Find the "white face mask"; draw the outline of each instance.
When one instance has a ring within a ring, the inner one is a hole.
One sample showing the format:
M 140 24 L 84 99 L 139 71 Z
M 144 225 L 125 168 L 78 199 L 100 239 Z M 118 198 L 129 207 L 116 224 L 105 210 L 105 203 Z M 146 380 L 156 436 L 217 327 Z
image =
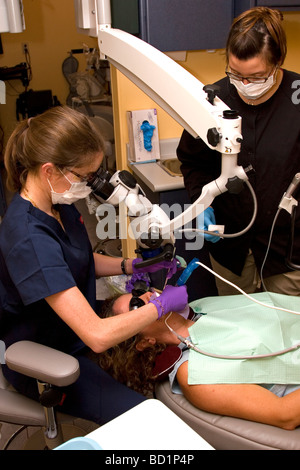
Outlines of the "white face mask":
M 67 190 L 62 193 L 58 193 L 54 191 L 49 179 L 48 180 L 49 185 L 51 189 L 51 194 L 52 204 L 67 204 L 69 205 L 77 201 L 86 197 L 91 193 L 92 189 L 88 187 L 86 182 L 72 182 L 63 174 L 61 170 L 60 171 L 63 175 L 72 186 Z
M 234 85 L 240 94 L 244 96 L 245 98 L 254 100 L 259 98 L 265 94 L 274 84 L 274 78 L 275 72 L 263 83 L 249 83 L 245 85 L 242 81 L 231 78 L 230 79 L 230 83 Z

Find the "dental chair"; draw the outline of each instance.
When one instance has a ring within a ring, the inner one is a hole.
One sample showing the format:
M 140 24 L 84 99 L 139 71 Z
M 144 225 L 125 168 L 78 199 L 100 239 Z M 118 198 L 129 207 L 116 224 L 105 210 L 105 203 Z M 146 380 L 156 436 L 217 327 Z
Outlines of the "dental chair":
M 202 411 L 191 404 L 183 395 L 179 395 L 172 393 L 168 380 L 164 380 L 156 385 L 155 394 L 156 398 L 160 400 L 210 444 L 217 450 L 300 450 L 300 428 L 290 431 L 285 430 L 272 426 L 240 419 L 213 414 Z
M 80 375 L 79 363 L 74 357 L 43 345 L 28 341 L 20 341 L 10 346 L 5 353 L 5 362 L 9 368 L 23 374 L 36 379 L 40 397 L 40 403 L 26 397 L 15 391 L 3 376 L 0 364 L 0 435 L 2 423 L 9 423 L 21 426 L 8 440 L 2 449 L 7 450 L 14 438 L 22 431 L 32 425 L 39 430 L 28 439 L 24 448 L 30 450 L 53 449 L 65 441 L 75 437 L 82 436 L 99 426 L 94 423 L 82 420 L 83 428 L 74 424 L 74 418 L 60 413 L 55 413 L 55 406 L 61 402 L 62 394 L 60 387 L 68 386 L 75 382 Z M 88 424 L 89 429 L 83 429 Z

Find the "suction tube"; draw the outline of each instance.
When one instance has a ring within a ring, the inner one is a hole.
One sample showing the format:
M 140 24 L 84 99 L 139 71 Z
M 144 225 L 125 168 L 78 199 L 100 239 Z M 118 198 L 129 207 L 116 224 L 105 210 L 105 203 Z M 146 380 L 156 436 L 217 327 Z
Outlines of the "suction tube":
M 177 286 L 181 286 L 185 284 L 195 269 L 199 267 L 199 259 L 197 258 L 193 258 L 189 263 L 180 276 L 177 282 Z

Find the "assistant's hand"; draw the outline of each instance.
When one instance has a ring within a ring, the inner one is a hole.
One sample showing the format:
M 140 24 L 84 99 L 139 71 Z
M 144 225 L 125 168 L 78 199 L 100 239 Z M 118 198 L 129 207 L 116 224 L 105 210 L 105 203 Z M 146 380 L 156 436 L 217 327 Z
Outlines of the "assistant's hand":
M 204 213 L 199 215 L 196 220 L 198 230 L 199 229 L 204 230 L 208 230 L 209 225 L 216 225 L 216 221 L 214 211 L 215 210 L 211 207 L 207 207 L 209 208 L 205 209 Z M 204 233 L 204 236 L 205 240 L 215 243 L 219 241 L 220 237 L 210 234 Z
M 132 263 L 132 269 L 134 274 L 137 273 L 153 273 L 159 270 L 164 269 L 168 269 L 169 271 L 167 277 L 167 279 L 171 278 L 173 275 L 177 270 L 177 261 L 175 257 L 172 261 L 162 261 L 158 263 L 147 266 L 146 267 L 138 268 L 138 264 L 142 262 L 143 261 L 139 258 L 135 258 Z
M 175 287 L 170 285 L 167 285 L 161 295 L 155 298 L 150 300 L 149 303 L 153 303 L 156 307 L 158 311 L 158 318 L 172 311 L 180 311 L 184 309 L 188 301 L 188 298 L 186 286 Z

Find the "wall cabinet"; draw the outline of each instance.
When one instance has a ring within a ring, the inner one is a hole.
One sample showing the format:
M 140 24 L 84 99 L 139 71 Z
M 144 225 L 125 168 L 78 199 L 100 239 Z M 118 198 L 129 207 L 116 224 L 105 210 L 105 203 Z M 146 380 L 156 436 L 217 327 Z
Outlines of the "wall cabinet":
M 259 6 L 279 7 L 283 8 L 282 9 L 286 8 L 295 7 L 300 7 L 300 3 L 299 0 L 256 0 L 256 5 Z
M 300 10 L 300 0 L 235 0 L 234 13 L 235 16 L 239 15 L 242 12 L 250 8 L 257 6 L 262 6 L 273 7 L 279 9 L 283 11 L 295 11 Z
M 267 6 L 277 8 L 286 11 L 295 11 L 300 10 L 300 0 L 125 0 L 111 0 L 112 14 L 112 26 L 124 30 L 141 38 L 163 52 L 186 50 L 216 49 L 225 48 L 228 34 L 233 18 L 246 10 L 255 6 Z
M 234 7 L 234 0 L 127 0 L 111 0 L 112 10 L 112 21 L 113 27 L 119 28 L 136 35 L 163 52 L 171 51 L 225 48 L 228 31 L 232 22 Z
M 233 9 L 233 0 L 197 0 L 139 0 L 140 28 L 140 37 L 151 44 L 158 49 L 164 51 L 189 50 L 224 48 L 225 47 L 227 35 L 232 21 Z

